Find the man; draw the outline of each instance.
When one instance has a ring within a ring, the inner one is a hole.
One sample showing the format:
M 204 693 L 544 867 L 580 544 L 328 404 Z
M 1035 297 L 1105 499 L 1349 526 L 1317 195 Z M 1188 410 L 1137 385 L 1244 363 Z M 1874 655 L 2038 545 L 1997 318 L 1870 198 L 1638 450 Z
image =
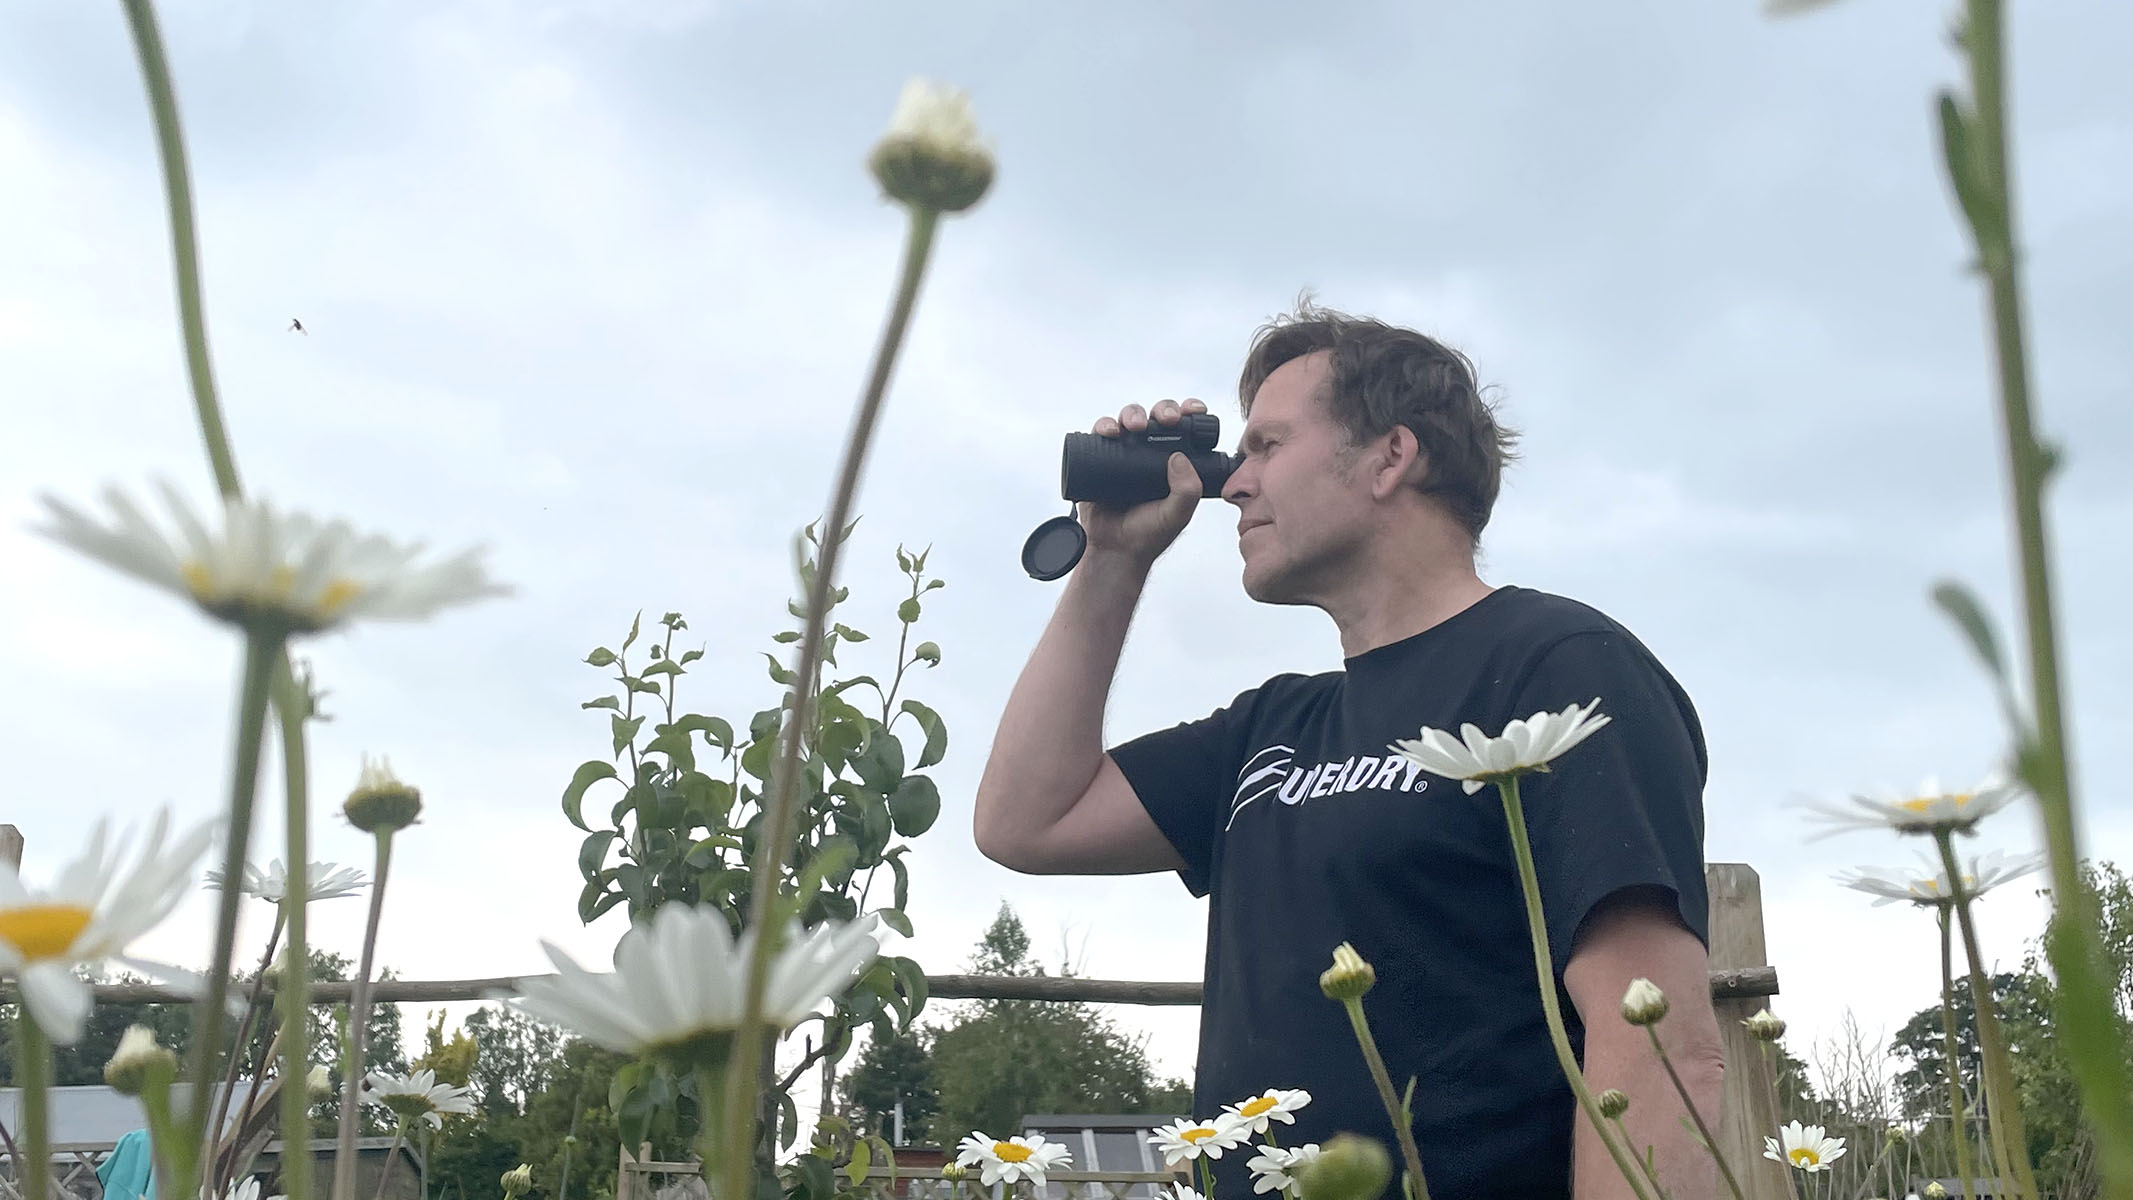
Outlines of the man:
M 1273 678 L 1206 718 L 1104 750 L 1103 710 L 1129 622 L 1151 567 L 1195 514 L 1201 484 L 1181 454 L 1169 461 L 1170 497 L 1122 511 L 1083 506 L 1089 547 L 1007 703 L 976 800 L 975 837 L 989 858 L 1026 873 L 1177 873 L 1211 901 L 1195 1107 L 1201 1117 L 1268 1088 L 1307 1088 L 1315 1100 L 1281 1131 L 1286 1146 L 1351 1130 L 1395 1142 L 1342 1009 L 1316 985 L 1337 943 L 1351 941 L 1378 974 L 1365 1006 L 1397 1088 L 1414 1078 L 1413 1118 L 1428 1184 L 1437 1198 L 1598 1199 L 1633 1195 L 1576 1107 L 1547 1037 L 1511 845 L 1493 788 L 1472 795 L 1389 754 L 1390 741 L 1470 722 L 1495 735 L 1512 719 L 1598 699 L 1613 723 L 1522 786 L 1559 990 L 1593 1090 L 1617 1087 L 1633 1098 L 1625 1126 L 1677 1198 L 1715 1195 L 1715 1174 L 1642 1030 L 1618 1014 L 1630 980 L 1652 978 L 1673 1004 L 1659 1031 L 1699 1108 L 1715 1126 L 1722 1057 L 1708 989 L 1701 797 L 1706 761 L 1699 723 L 1682 689 L 1633 635 L 1594 609 L 1543 592 L 1484 584 L 1473 562 L 1514 436 L 1497 423 L 1462 355 L 1414 332 L 1309 306 L 1259 331 L 1241 374 L 1242 460 L 1222 494 L 1237 510 L 1245 593 L 1262 603 L 1314 605 L 1332 617 L 1342 639 L 1344 670 Z M 1206 409 L 1190 399 L 1095 422 L 1107 437 Z M 1238 1153 L 1217 1163 L 1219 1200 L 1253 1195 Z

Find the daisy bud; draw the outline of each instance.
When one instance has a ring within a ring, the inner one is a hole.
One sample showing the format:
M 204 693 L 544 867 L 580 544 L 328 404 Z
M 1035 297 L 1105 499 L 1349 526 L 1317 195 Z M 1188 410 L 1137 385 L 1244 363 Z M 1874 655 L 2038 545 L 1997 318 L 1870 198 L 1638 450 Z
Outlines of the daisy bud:
M 500 1177 L 500 1184 L 506 1197 L 515 1197 L 523 1194 L 532 1188 L 532 1180 L 530 1164 L 523 1163 L 503 1173 Z
M 1385 1148 L 1373 1139 L 1343 1132 L 1325 1142 L 1316 1160 L 1298 1168 L 1294 1178 L 1302 1200 L 1380 1200 L 1392 1175 L 1392 1162 Z
M 1787 1028 L 1786 1022 L 1765 1007 L 1741 1023 L 1752 1038 L 1766 1043 L 1775 1042 L 1783 1036 Z
M 176 1078 L 178 1066 L 175 1052 L 157 1043 L 154 1032 L 144 1025 L 133 1025 L 124 1031 L 113 1056 L 104 1069 L 106 1083 L 119 1093 L 137 1097 L 150 1087 L 167 1087 Z
M 1924 1200 L 1946 1200 L 1949 1194 L 1947 1188 L 1936 1180 L 1928 1183 L 1923 1192 Z
M 919 644 L 914 651 L 914 660 L 926 662 L 930 666 L 937 666 L 941 659 L 941 651 L 937 644 L 930 641 L 926 641 Z
M 904 87 L 888 131 L 867 158 L 868 167 L 888 196 L 912 208 L 957 213 L 975 205 L 987 191 L 995 174 L 993 155 L 980 139 L 966 92 L 927 80 L 913 79 Z
M 1614 1119 L 1621 1117 L 1627 1110 L 1630 1104 L 1629 1097 L 1619 1089 L 1606 1089 L 1597 1095 L 1595 1099 L 1598 1108 L 1603 1117 Z
M 969 1175 L 968 1168 L 958 1163 L 950 1162 L 943 1165 L 940 1169 L 943 1179 L 952 1182 L 960 1181 Z
M 1332 966 L 1320 976 L 1321 989 L 1329 998 L 1341 1001 L 1358 1000 L 1374 986 L 1375 980 L 1374 968 L 1360 956 L 1350 943 L 1344 942 L 1334 949 Z
M 357 784 L 344 803 L 344 815 L 357 829 L 372 833 L 394 833 L 413 823 L 421 810 L 422 804 L 419 791 L 394 777 L 386 759 L 371 760 L 366 756 Z
M 1653 1025 L 1665 1017 L 1668 1011 L 1668 1003 L 1662 991 L 1648 979 L 1640 978 L 1632 981 L 1624 996 L 1621 1007 L 1622 1017 L 1631 1024 L 1641 1026 Z
M 319 1097 L 331 1095 L 334 1089 L 331 1075 L 328 1068 L 322 1064 L 312 1066 L 307 1073 L 307 1089 L 312 1096 Z

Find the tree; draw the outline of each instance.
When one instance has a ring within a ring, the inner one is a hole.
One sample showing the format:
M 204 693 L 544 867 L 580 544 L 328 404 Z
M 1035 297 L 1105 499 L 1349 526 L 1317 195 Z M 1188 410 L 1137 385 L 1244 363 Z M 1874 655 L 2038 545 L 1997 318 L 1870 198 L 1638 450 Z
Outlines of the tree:
M 929 1141 L 931 1120 L 939 1110 L 939 1091 L 934 1079 L 931 1055 L 920 1030 L 914 1030 L 885 1041 L 870 1042 L 841 1086 L 848 1117 L 861 1132 L 894 1137 L 894 1116 L 899 1100 L 902 1105 L 904 1142 L 921 1145 Z
M 980 1128 L 999 1137 L 1018 1128 L 1024 1116 L 1042 1112 L 1138 1113 L 1174 1110 L 1175 1082 L 1166 1093 L 1153 1080 L 1143 1040 L 1128 1036 L 1102 1015 L 1082 1003 L 1039 1001 L 979 1001 L 959 1020 L 937 1031 L 931 1039 L 932 1070 L 939 1090 L 939 1116 L 931 1127 L 943 1143 Z M 1004 904 L 973 955 L 972 970 L 988 974 L 1036 976 L 1046 973 L 1030 956 L 1030 938 L 1011 908 Z

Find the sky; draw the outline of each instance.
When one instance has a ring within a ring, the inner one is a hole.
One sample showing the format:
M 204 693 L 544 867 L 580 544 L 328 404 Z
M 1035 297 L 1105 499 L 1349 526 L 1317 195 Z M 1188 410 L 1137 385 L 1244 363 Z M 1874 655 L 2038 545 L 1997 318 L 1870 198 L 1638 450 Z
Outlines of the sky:
M 1195 979 L 1206 912 L 1173 878 L 1030 878 L 990 864 L 972 846 L 969 807 L 998 712 L 1058 593 L 1019 570 L 1027 530 L 1056 512 L 1059 436 L 1127 403 L 1197 395 L 1235 427 L 1234 377 L 1252 331 L 1300 295 L 1419 328 L 1466 350 L 1524 444 L 1484 544 L 1483 577 L 1583 599 L 1636 631 L 1693 695 L 1710 741 L 1707 857 L 1756 867 L 1796 1054 L 1853 1020 L 1873 1039 L 1935 998 L 1933 922 L 1834 886 L 1837 869 L 1906 862 L 1911 849 L 1870 833 L 1812 841 L 1801 803 L 1992 769 L 2007 743 L 1982 674 L 1927 597 L 1940 578 L 1967 581 L 2009 628 L 2012 563 L 1981 297 L 1940 172 L 1930 97 L 1956 78 L 1946 6 L 1858 0 L 1775 21 L 1751 4 L 1451 5 L 1097 4 L 370 0 L 322 7 L 188 0 L 163 14 L 194 164 L 214 358 L 244 479 L 259 496 L 442 548 L 481 543 L 515 595 L 414 626 L 369 625 L 307 643 L 332 718 L 313 733 L 317 858 L 365 864 L 368 840 L 328 815 L 367 754 L 386 754 L 428 805 L 393 859 L 380 961 L 410 979 L 542 971 L 541 938 L 602 962 L 623 925 L 575 918 L 577 834 L 556 803 L 576 763 L 606 753 L 602 674 L 579 661 L 643 612 L 682 611 L 704 656 L 684 683 L 684 705 L 739 720 L 776 699 L 761 656 L 786 620 L 792 534 L 824 509 L 834 460 L 889 295 L 902 220 L 860 166 L 910 75 L 966 86 L 1001 164 L 991 196 L 946 226 L 869 466 L 845 573 L 848 624 L 893 634 L 897 545 L 931 546 L 935 591 L 917 628 L 944 656 L 908 686 L 949 725 L 942 819 L 914 848 L 911 953 L 935 973 L 958 970 L 1002 902 L 1016 907 L 1046 961 L 1105 978 Z M 210 818 L 224 803 L 238 644 L 187 607 L 37 537 L 38 501 L 169 479 L 198 503 L 213 494 L 185 386 L 151 128 L 118 6 L 27 0 L 0 19 L 0 738 L 31 880 L 50 877 L 98 819 Z M 2132 519 L 2133 81 L 2119 63 L 2133 8 L 2086 0 L 2014 7 L 2010 67 L 2038 412 L 2066 456 L 2050 508 L 2084 834 L 2095 856 L 2133 862 L 2133 699 L 2125 531 Z M 1112 694 L 1112 741 L 1203 715 L 1276 672 L 1338 668 L 1339 644 L 1324 615 L 1246 599 L 1228 512 L 1205 511 L 1155 570 Z M 2018 963 L 2044 912 L 2027 882 L 1985 902 L 1987 953 Z M 1191 1069 L 1194 1012 L 1114 1009 L 1168 1073 Z M 180 962 L 205 959 L 210 908 L 203 892 L 139 948 Z M 320 944 L 353 954 L 364 906 L 338 900 L 315 913 Z M 2026 810 L 1990 822 L 1977 848 L 2039 845 Z M 854 671 L 882 667 L 881 639 L 842 657 Z

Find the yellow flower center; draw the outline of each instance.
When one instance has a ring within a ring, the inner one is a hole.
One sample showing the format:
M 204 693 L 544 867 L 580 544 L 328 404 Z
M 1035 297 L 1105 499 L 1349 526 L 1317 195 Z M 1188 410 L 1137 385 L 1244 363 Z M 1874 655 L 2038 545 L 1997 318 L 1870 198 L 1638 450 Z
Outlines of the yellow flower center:
M 343 579 L 335 579 L 325 588 L 320 597 L 317 608 L 320 615 L 335 616 L 348 602 L 356 597 L 362 590 L 359 584 Z
M 1822 1160 L 1818 1151 L 1811 1147 L 1801 1146 L 1788 1151 L 1788 1157 L 1793 1165 L 1798 1168 L 1804 1169 L 1820 1164 Z
M 1924 814 L 1943 802 L 1950 803 L 1959 810 L 1972 801 L 1973 795 L 1969 793 L 1954 793 L 1946 795 L 1914 798 L 1900 802 L 1899 807 L 1914 814 Z
M 323 618 L 333 618 L 364 589 L 359 583 L 346 579 L 334 579 L 323 588 L 310 615 Z M 196 560 L 180 564 L 180 574 L 198 602 L 207 605 L 226 603 L 231 598 L 216 594 L 212 586 L 213 580 L 205 566 Z M 275 567 L 271 573 L 268 586 L 269 598 L 285 607 L 296 579 L 296 569 L 286 563 Z
M 13 947 L 29 962 L 61 957 L 71 947 L 93 917 L 92 910 L 78 905 L 58 904 L 30 904 L 0 911 L 0 939 Z
M 1269 1095 L 1264 1095 L 1248 1102 L 1240 1107 L 1239 1112 L 1247 1118 L 1256 1117 L 1263 1114 L 1276 1107 L 1277 1102 L 1275 1098 Z
M 1193 1144 L 1197 1144 L 1215 1135 L 1216 1131 L 1212 1126 L 1201 1126 L 1182 1131 L 1180 1136 L 1183 1141 Z
M 994 1155 L 1004 1163 L 1020 1163 L 1028 1161 L 1031 1156 L 1031 1149 L 1026 1146 L 1010 1142 L 996 1141 L 992 1147 Z
M 188 561 L 181 564 L 180 572 L 187 586 L 196 598 L 204 602 L 211 598 L 210 585 L 212 581 L 204 565 L 196 561 Z

